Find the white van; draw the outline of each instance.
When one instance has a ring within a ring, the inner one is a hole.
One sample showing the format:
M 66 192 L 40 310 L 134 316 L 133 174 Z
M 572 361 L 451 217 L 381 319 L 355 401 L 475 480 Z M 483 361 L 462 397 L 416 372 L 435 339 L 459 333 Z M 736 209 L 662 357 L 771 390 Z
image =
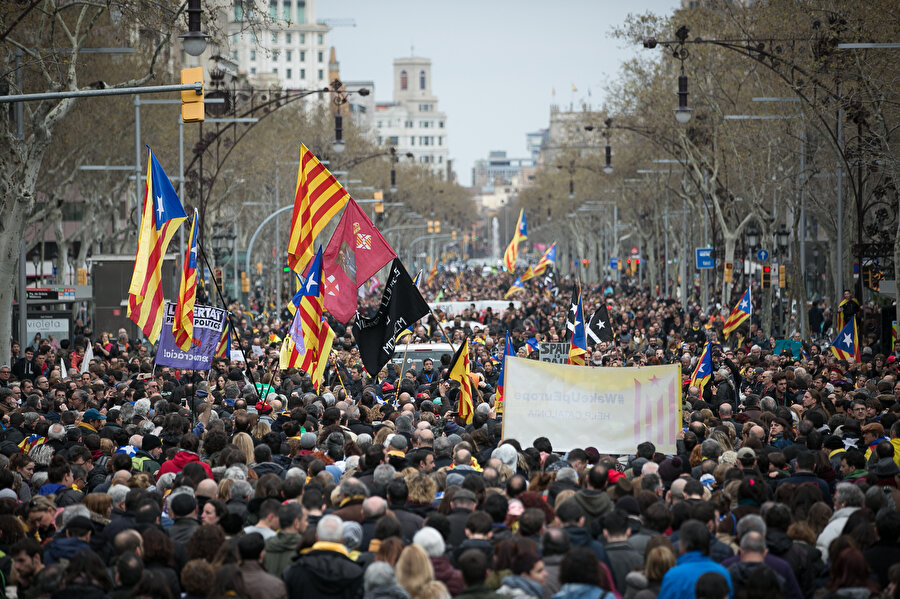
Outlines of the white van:
M 421 372 L 423 363 L 426 358 L 433 360 L 435 371 L 440 370 L 441 356 L 445 354 L 449 354 L 451 358 L 455 352 L 452 346 L 447 343 L 436 343 L 428 344 L 421 343 L 417 344 L 399 344 L 395 346 L 395 351 L 391 363 L 401 365 L 401 376 L 412 367 L 417 373 Z M 407 357 L 404 363 L 404 355 Z

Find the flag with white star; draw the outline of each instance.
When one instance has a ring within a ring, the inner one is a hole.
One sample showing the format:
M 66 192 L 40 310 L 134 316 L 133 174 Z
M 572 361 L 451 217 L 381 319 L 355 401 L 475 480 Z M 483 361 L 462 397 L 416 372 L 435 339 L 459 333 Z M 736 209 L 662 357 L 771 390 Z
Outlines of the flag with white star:
M 588 335 L 594 343 L 606 342 L 609 343 L 613 342 L 614 336 L 607 306 L 604 302 L 600 307 L 596 309 L 589 321 L 587 331 Z
M 860 350 L 858 340 L 858 332 L 855 317 L 844 326 L 833 341 L 830 347 L 833 354 L 839 359 L 843 359 L 849 361 L 861 362 Z
M 711 346 L 711 342 L 707 342 L 699 361 L 691 377 L 690 386 L 695 386 L 699 388 L 699 394 L 702 398 L 704 386 L 711 380 L 713 367 L 712 363 Z
M 751 288 L 748 289 L 735 306 L 725 323 L 723 330 L 725 339 L 745 321 L 749 319 L 752 313 L 752 305 Z

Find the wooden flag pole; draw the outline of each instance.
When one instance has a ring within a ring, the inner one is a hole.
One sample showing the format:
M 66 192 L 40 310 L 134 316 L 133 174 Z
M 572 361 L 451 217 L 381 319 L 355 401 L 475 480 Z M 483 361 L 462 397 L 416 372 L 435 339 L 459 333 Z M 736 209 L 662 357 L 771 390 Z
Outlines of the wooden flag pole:
M 344 384 L 334 357 L 334 351 L 332 351 L 329 356 L 329 359 L 333 367 L 338 378 L 339 382 L 347 397 L 352 401 L 352 398 L 349 393 Z

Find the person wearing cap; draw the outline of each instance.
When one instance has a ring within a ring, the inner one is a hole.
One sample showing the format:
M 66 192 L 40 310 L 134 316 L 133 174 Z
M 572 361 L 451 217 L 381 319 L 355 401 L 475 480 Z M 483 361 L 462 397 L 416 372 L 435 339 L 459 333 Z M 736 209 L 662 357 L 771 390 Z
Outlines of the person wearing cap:
M 162 453 L 162 445 L 159 437 L 152 435 L 145 435 L 142 439 L 141 446 L 132 457 L 133 468 L 137 471 L 149 473 L 154 476 L 160 468 L 159 460 Z
M 186 545 L 195 531 L 199 526 L 199 522 L 197 518 L 198 512 L 198 504 L 196 499 L 190 492 L 180 492 L 170 497 L 168 506 L 170 514 L 174 521 L 173 525 L 166 531 L 176 546 L 181 545 Z
M 97 409 L 91 408 L 86 410 L 82 416 L 82 420 L 78 425 L 78 427 L 85 429 L 86 432 L 97 434 L 102 425 L 105 420 L 105 418 Z
M 57 537 L 45 546 L 44 555 L 44 565 L 50 565 L 63 559 L 67 560 L 72 558 L 78 552 L 84 550 L 91 550 L 90 541 L 93 525 L 89 517 L 82 516 L 75 516 L 69 520 L 61 536 Z
M 462 488 L 457 490 L 451 499 L 450 503 L 451 511 L 447 516 L 450 526 L 450 530 L 447 540 L 448 544 L 452 547 L 458 547 L 466 538 L 466 523 L 469 516 L 477 507 L 477 498 L 471 490 Z
M 879 442 L 884 441 L 891 441 L 884 433 L 884 428 L 879 422 L 872 422 L 861 427 L 861 431 L 864 443 L 866 447 L 865 455 L 868 465 L 871 466 L 877 461 L 877 457 L 873 460 L 874 451 Z

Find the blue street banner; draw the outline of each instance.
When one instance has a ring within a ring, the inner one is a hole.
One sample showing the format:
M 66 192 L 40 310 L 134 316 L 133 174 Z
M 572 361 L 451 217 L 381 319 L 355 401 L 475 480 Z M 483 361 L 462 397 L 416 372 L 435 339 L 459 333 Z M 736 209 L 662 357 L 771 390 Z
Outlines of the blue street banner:
M 194 305 L 194 337 L 200 341 L 200 346 L 192 346 L 189 351 L 184 351 L 176 345 L 172 330 L 172 323 L 174 319 L 176 305 L 166 301 L 164 313 L 164 319 L 159 342 L 159 346 L 156 355 L 156 364 L 183 369 L 202 370 L 209 370 L 225 324 L 226 314 L 224 310 L 210 306 Z

